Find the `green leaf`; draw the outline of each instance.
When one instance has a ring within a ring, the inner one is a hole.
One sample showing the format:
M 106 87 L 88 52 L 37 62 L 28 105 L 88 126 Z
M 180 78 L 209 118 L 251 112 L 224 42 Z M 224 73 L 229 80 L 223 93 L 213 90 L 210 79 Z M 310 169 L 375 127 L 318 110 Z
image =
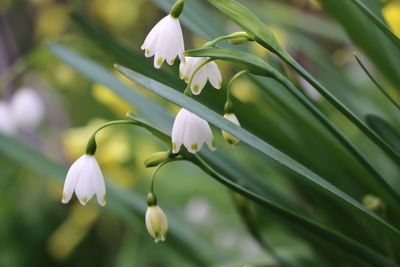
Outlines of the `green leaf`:
M 344 115 L 368 137 L 372 141 L 378 146 L 398 165 L 400 165 L 400 154 L 398 153 L 388 144 L 373 131 L 358 117 L 346 106 L 342 103 L 326 88 L 315 78 L 297 62 L 277 43 L 276 39 L 264 23 L 260 20 L 246 7 L 233 0 L 208 0 L 210 3 L 234 21 L 244 30 L 250 34 L 260 44 L 274 53 L 293 68 L 334 106 L 339 111 Z
M 369 126 L 375 131 L 384 139 L 399 151 L 400 151 L 400 135 L 396 129 L 386 121 L 383 119 L 375 115 L 370 114 L 366 114 L 366 121 Z
M 400 40 L 389 28 L 386 24 L 385 24 L 372 12 L 359 0 L 351 0 L 355 6 L 367 16 L 393 43 L 400 49 Z
M 400 237 L 399 230 L 390 225 L 375 214 L 366 209 L 365 207 L 322 178 L 294 160 L 251 133 L 239 127 L 225 119 L 220 115 L 211 110 L 192 99 L 158 82 L 123 67 L 119 65 L 118 69 L 129 78 L 156 94 L 196 114 L 217 127 L 239 138 L 242 142 L 247 144 L 254 149 L 264 154 L 297 173 L 306 179 L 323 192 L 340 202 L 347 205 L 360 214 L 368 218 L 377 225 L 389 233 Z
M 275 79 L 286 87 L 292 95 L 298 99 L 310 113 L 314 115 L 321 123 L 354 157 L 376 180 L 376 181 L 383 189 L 385 193 L 380 195 L 382 198 L 387 199 L 386 193 L 390 194 L 391 199 L 387 201 L 394 201 L 393 206 L 395 210 L 400 200 L 400 196 L 387 182 L 357 147 L 352 144 L 347 138 L 310 100 L 306 97 L 287 79 L 266 62 L 255 56 L 246 52 L 220 48 L 203 48 L 201 49 L 190 50 L 185 52 L 187 55 L 195 57 L 207 57 L 229 61 L 240 64 L 252 72 L 265 76 L 269 76 Z

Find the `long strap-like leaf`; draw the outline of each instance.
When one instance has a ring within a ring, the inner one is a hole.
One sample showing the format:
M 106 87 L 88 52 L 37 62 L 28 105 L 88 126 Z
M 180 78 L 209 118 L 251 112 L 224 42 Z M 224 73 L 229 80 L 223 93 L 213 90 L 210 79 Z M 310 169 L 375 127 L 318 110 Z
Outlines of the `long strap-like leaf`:
M 272 32 L 268 30 L 267 26 L 251 12 L 248 8 L 233 0 L 208 0 L 210 3 L 234 21 L 253 37 L 257 42 L 274 53 L 293 68 L 333 105 L 334 107 L 344 115 L 372 141 L 378 146 L 398 165 L 400 165 L 400 154 L 396 151 L 376 133 L 372 130 L 346 106 L 342 103 L 326 88 L 315 78 L 297 62 L 280 46 Z

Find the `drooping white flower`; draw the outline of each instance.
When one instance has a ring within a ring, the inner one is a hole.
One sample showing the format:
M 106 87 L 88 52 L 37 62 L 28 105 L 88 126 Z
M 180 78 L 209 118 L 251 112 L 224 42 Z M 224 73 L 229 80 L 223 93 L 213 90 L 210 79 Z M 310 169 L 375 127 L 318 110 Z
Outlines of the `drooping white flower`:
M 221 73 L 216 63 L 212 61 L 206 64 L 202 67 L 199 70 L 193 78 L 190 88 L 193 94 L 196 95 L 200 94 L 209 79 L 212 86 L 217 89 L 221 89 L 222 79 Z M 193 57 L 185 57 L 185 61 L 180 63 L 180 78 L 184 80 L 188 83 L 191 77 L 199 66 L 205 62 L 209 58 Z
M 67 204 L 70 200 L 74 191 L 78 199 L 82 205 L 86 205 L 90 201 L 94 194 L 96 194 L 97 200 L 100 206 L 105 206 L 106 202 L 105 195 L 106 197 L 105 184 L 104 179 L 98 163 L 94 156 L 92 155 L 85 154 L 73 163 L 68 172 L 65 180 L 63 193 L 62 198 L 62 203 Z
M 145 50 L 145 56 L 150 57 L 154 56 L 154 68 L 160 69 L 164 61 L 171 65 L 173 64 L 176 57 L 179 56 L 181 62 L 185 60 L 183 55 L 184 49 L 184 43 L 182 31 L 179 20 L 179 18 L 175 18 L 171 15 L 167 15 L 155 25 L 146 38 L 140 49 Z
M 4 101 L 0 101 L 0 132 L 7 135 L 11 135 L 15 133 L 16 131 L 16 126 L 14 120 L 12 116 L 11 109 L 10 105 L 6 102 Z
M 199 152 L 205 142 L 211 150 L 215 150 L 215 147 L 212 132 L 208 123 L 208 122 L 199 117 L 183 108 L 178 112 L 174 122 L 171 137 L 172 135 L 172 147 L 173 153 L 178 153 L 182 144 L 186 147 L 189 152 L 194 153 Z
M 222 131 L 223 138 L 231 145 L 236 145 L 240 140 L 232 135 L 224 131 Z M 228 113 L 224 115 L 224 118 L 239 126 L 240 126 L 239 120 L 238 119 L 234 113 Z
M 166 215 L 158 205 L 154 205 L 152 206 L 148 206 L 145 217 L 146 227 L 150 235 L 154 238 L 156 243 L 160 241 L 165 241 L 168 230 L 168 223 Z
M 22 88 L 17 91 L 13 96 L 10 102 L 11 113 L 14 121 L 17 127 L 24 129 L 35 129 L 43 119 L 45 115 L 45 111 L 44 104 L 41 98 L 36 91 L 30 88 Z

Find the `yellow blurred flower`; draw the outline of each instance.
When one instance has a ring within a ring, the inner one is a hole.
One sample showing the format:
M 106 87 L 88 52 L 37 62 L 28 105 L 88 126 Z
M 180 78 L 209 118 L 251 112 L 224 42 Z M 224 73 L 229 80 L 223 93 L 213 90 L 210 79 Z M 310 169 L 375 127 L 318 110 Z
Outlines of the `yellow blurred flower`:
M 90 12 L 101 20 L 112 30 L 118 32 L 123 32 L 127 30 L 133 26 L 141 11 L 138 7 L 143 0 L 112 0 L 114 1 L 106 0 L 88 0 L 89 8 Z
M 56 37 L 63 33 L 67 25 L 68 19 L 68 9 L 65 5 L 59 4 L 53 4 L 45 8 L 39 9 L 40 11 L 37 18 L 36 27 L 36 33 L 35 31 L 36 36 L 40 41 L 40 39 L 51 38 Z
M 400 38 L 400 2 L 396 1 L 395 2 L 391 2 L 384 7 L 383 11 L 383 15 L 393 32 Z
M 134 110 L 135 109 L 124 100 L 120 97 L 118 96 L 107 87 L 101 84 L 94 84 L 92 87 L 92 92 L 95 98 L 100 102 L 106 105 L 107 106 L 114 112 L 118 115 L 124 115 L 128 112 L 133 112 Z
M 50 254 L 54 258 L 58 260 L 62 260 L 68 257 L 71 253 L 83 239 L 89 231 L 91 227 L 98 217 L 99 214 L 98 209 L 91 205 L 84 207 L 78 204 L 74 205 L 68 217 L 64 222 L 49 238 L 47 245 L 48 250 Z

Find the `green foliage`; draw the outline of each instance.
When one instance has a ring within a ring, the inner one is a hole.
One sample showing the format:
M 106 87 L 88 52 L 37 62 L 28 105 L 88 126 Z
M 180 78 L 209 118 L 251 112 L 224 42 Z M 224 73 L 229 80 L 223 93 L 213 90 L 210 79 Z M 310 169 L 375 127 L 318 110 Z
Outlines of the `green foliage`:
M 225 187 L 230 193 L 232 202 L 244 226 L 263 251 L 261 257 L 253 258 L 237 257 L 212 243 L 212 238 L 195 233 L 196 229 L 173 212 L 167 212 L 171 233 L 164 245 L 195 266 L 316 266 L 320 267 L 355 266 L 400 267 L 400 206 L 398 170 L 400 166 L 399 119 L 398 110 L 388 102 L 397 103 L 398 87 L 389 94 L 381 87 L 388 99 L 371 85 L 359 85 L 329 60 L 330 47 L 297 31 L 310 32 L 333 42 L 349 42 L 338 28 L 320 18 L 323 26 L 309 25 L 312 29 L 293 29 L 288 19 L 275 17 L 275 22 L 287 25 L 289 42 L 295 43 L 297 51 L 310 60 L 317 70 L 309 71 L 298 57 L 278 40 L 265 22 L 261 11 L 255 10 L 262 3 L 230 0 L 208 0 L 209 5 L 201 1 L 187 1 L 181 17 L 181 23 L 194 33 L 210 41 L 226 32 L 222 22 L 233 21 L 257 44 L 273 53 L 278 57 L 263 57 L 254 53 L 249 45 L 231 46 L 219 42 L 214 46 L 186 50 L 185 55 L 193 57 L 205 57 L 227 63 L 230 73 L 245 69 L 250 74 L 240 78 L 250 90 L 250 101 L 241 101 L 240 94 L 232 96 L 235 112 L 240 119 L 241 128 L 222 117 L 225 96 L 207 86 L 200 97 L 183 95 L 185 84 L 179 80 L 177 65 L 154 71 L 151 60 L 146 59 L 138 49 L 131 49 L 81 12 L 73 11 L 71 17 L 87 39 L 75 41 L 83 45 L 89 40 L 102 54 L 101 59 L 92 60 L 82 53 L 90 54 L 84 48 L 77 52 L 67 46 L 72 41 L 48 43 L 49 50 L 60 60 L 94 83 L 103 85 L 134 107 L 135 111 L 126 115 L 140 127 L 146 129 L 152 139 L 160 144 L 164 151 L 170 149 L 170 138 L 173 118 L 165 102 L 172 103 L 196 114 L 214 126 L 214 137 L 223 130 L 240 139 L 240 144 L 234 148 L 224 145 L 222 138 L 216 138 L 219 150 L 214 153 L 204 149 L 195 157 L 183 150 L 178 156 L 183 161 L 184 175 L 201 170 L 201 180 L 210 177 L 219 183 L 212 184 L 218 195 Z M 320 0 L 323 9 L 342 25 L 350 40 L 362 50 L 382 75 L 396 85 L 400 81 L 399 40 L 390 30 L 380 15 L 380 4 L 376 1 L 342 0 L 338 1 Z M 44 176 L 61 179 L 65 176 L 66 168 L 34 149 L 12 138 L 0 134 L 0 152 Z M 135 191 L 122 189 L 110 183 L 107 187 L 109 196 L 107 211 L 128 224 L 132 218 L 144 221 L 145 198 Z M 325 100 L 317 101 L 304 92 L 299 77 L 301 77 L 317 90 Z M 174 1 L 153 1 L 166 12 Z M 134 82 L 129 85 L 116 76 L 115 69 Z M 363 202 L 371 199 L 383 204 L 376 208 Z M 367 72 L 375 84 L 383 77 Z M 275 10 L 281 10 L 280 4 L 271 3 Z M 173 195 L 177 195 L 174 185 L 169 185 Z M 335 30 L 331 37 L 324 27 Z M 224 208 L 218 211 L 224 218 Z M 179 202 L 175 209 L 183 209 Z M 223 229 L 231 223 L 226 220 Z M 224 84 L 229 83 L 225 75 Z

